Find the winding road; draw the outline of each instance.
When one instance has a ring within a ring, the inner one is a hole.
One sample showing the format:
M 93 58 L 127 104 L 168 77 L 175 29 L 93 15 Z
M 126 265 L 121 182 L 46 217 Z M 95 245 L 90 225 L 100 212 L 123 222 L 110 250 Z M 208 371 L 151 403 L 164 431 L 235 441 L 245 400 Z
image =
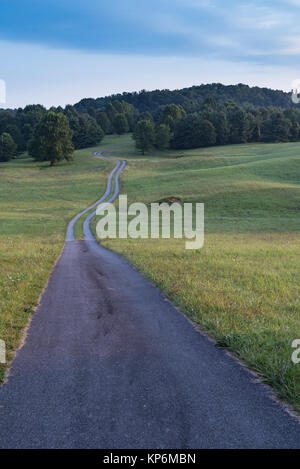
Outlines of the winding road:
M 94 204 L 72 220 L 68 228 L 64 249 L 50 277 L 39 306 L 32 320 L 25 343 L 16 355 L 7 383 L 0 389 L 0 448 L 136 448 L 178 449 L 189 448 L 300 448 L 300 423 L 273 399 L 270 391 L 264 386 L 236 360 L 195 329 L 192 324 L 163 296 L 161 292 L 146 280 L 120 256 L 99 246 L 91 234 L 89 224 L 94 212 L 88 215 L 84 224 L 85 240 L 77 241 L 73 232 L 75 221 L 104 201 L 111 201 L 118 195 L 118 181 L 126 163 L 118 160 L 109 177 L 105 194 Z

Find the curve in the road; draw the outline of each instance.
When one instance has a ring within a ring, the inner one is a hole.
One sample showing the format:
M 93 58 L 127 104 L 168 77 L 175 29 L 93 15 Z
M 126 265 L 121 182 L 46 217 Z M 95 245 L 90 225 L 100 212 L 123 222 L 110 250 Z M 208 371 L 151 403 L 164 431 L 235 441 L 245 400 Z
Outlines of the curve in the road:
M 115 191 L 113 197 L 107 202 L 112 202 L 117 196 L 119 192 L 119 177 L 126 164 L 126 161 L 121 162 L 120 160 L 117 160 L 116 164 L 110 174 L 108 178 L 106 190 L 102 197 L 93 204 L 88 207 L 84 210 L 76 215 L 71 221 L 68 226 L 66 236 L 66 241 L 75 241 L 74 231 L 74 227 L 76 223 L 81 217 L 100 204 L 105 201 L 110 194 L 113 180 L 115 174 L 116 174 L 115 183 Z M 103 155 L 103 151 L 94 152 L 94 155 L 105 159 L 112 159 L 109 157 Z M 90 232 L 88 232 L 87 227 L 85 229 L 87 230 L 88 236 L 91 236 Z M 97 211 L 93 212 L 93 216 L 97 213 L 95 212 Z M 92 217 L 89 216 L 90 221 Z
M 102 202 L 104 202 L 102 206 L 100 204 L 99 209 L 104 209 L 106 205 L 107 204 L 112 202 L 115 200 L 119 193 L 119 177 L 126 165 L 126 161 L 123 161 L 120 166 L 119 166 L 114 180 L 115 182 L 115 188 L 114 192 L 110 198 L 106 202 L 103 198 Z M 84 239 L 87 241 L 95 241 L 95 239 L 91 231 L 90 227 L 90 223 L 92 219 L 96 214 L 96 211 L 94 211 L 88 215 L 85 220 L 83 226 Z

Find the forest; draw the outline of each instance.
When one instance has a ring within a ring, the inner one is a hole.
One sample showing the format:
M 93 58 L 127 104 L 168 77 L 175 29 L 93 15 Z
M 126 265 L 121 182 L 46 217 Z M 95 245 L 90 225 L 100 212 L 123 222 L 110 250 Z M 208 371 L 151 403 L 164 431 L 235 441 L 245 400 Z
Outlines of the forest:
M 174 91 L 167 90 L 133 93 L 125 93 L 104 98 L 92 99 L 85 99 L 74 105 L 68 105 L 64 108 L 55 106 L 48 110 L 43 105 L 29 105 L 24 108 L 0 110 L 0 161 L 6 161 L 26 151 L 37 160 L 49 160 L 54 164 L 53 148 L 57 148 L 57 160 L 64 158 L 69 159 L 73 150 L 94 146 L 100 143 L 106 134 L 122 134 L 132 132 L 137 146 L 143 154 L 155 147 L 161 150 L 171 148 L 183 149 L 250 142 L 284 142 L 300 140 L 300 107 L 292 103 L 290 93 L 263 88 L 240 85 L 225 86 L 220 84 L 198 86 Z M 49 149 L 45 152 L 45 140 Z

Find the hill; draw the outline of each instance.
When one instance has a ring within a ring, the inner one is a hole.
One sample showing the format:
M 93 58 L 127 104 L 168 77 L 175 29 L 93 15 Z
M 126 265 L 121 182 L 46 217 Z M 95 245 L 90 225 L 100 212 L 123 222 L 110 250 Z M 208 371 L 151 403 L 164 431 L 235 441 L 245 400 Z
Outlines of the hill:
M 253 87 L 244 84 L 232 85 L 227 86 L 220 83 L 213 83 L 170 91 L 169 89 L 149 91 L 143 90 L 139 92 L 126 92 L 105 97 L 94 98 L 85 98 L 78 102 L 75 107 L 78 112 L 87 112 L 91 109 L 101 109 L 105 108 L 106 104 L 115 100 L 122 100 L 134 106 L 140 112 L 149 112 L 154 113 L 162 106 L 169 104 L 173 104 L 182 105 L 189 113 L 198 108 L 208 98 L 214 98 L 217 103 L 222 103 L 231 100 L 241 105 L 247 105 L 268 107 L 272 106 L 285 108 L 289 108 L 295 106 L 291 100 L 291 93 L 287 93 L 281 90 L 275 90 L 267 88 Z

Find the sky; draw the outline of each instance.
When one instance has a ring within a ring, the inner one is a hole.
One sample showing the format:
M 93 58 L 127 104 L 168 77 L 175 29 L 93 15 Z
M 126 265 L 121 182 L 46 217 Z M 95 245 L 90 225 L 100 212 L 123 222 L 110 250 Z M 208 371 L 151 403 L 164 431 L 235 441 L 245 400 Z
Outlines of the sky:
M 173 89 L 213 82 L 228 84 L 243 83 L 291 91 L 292 82 L 300 78 L 300 0 L 136 0 L 0 0 L 0 88 L 3 79 L 6 84 L 6 103 L 2 107 L 17 107 L 38 102 L 47 106 L 72 104 L 85 97 L 97 97 L 119 92 L 169 88 Z

